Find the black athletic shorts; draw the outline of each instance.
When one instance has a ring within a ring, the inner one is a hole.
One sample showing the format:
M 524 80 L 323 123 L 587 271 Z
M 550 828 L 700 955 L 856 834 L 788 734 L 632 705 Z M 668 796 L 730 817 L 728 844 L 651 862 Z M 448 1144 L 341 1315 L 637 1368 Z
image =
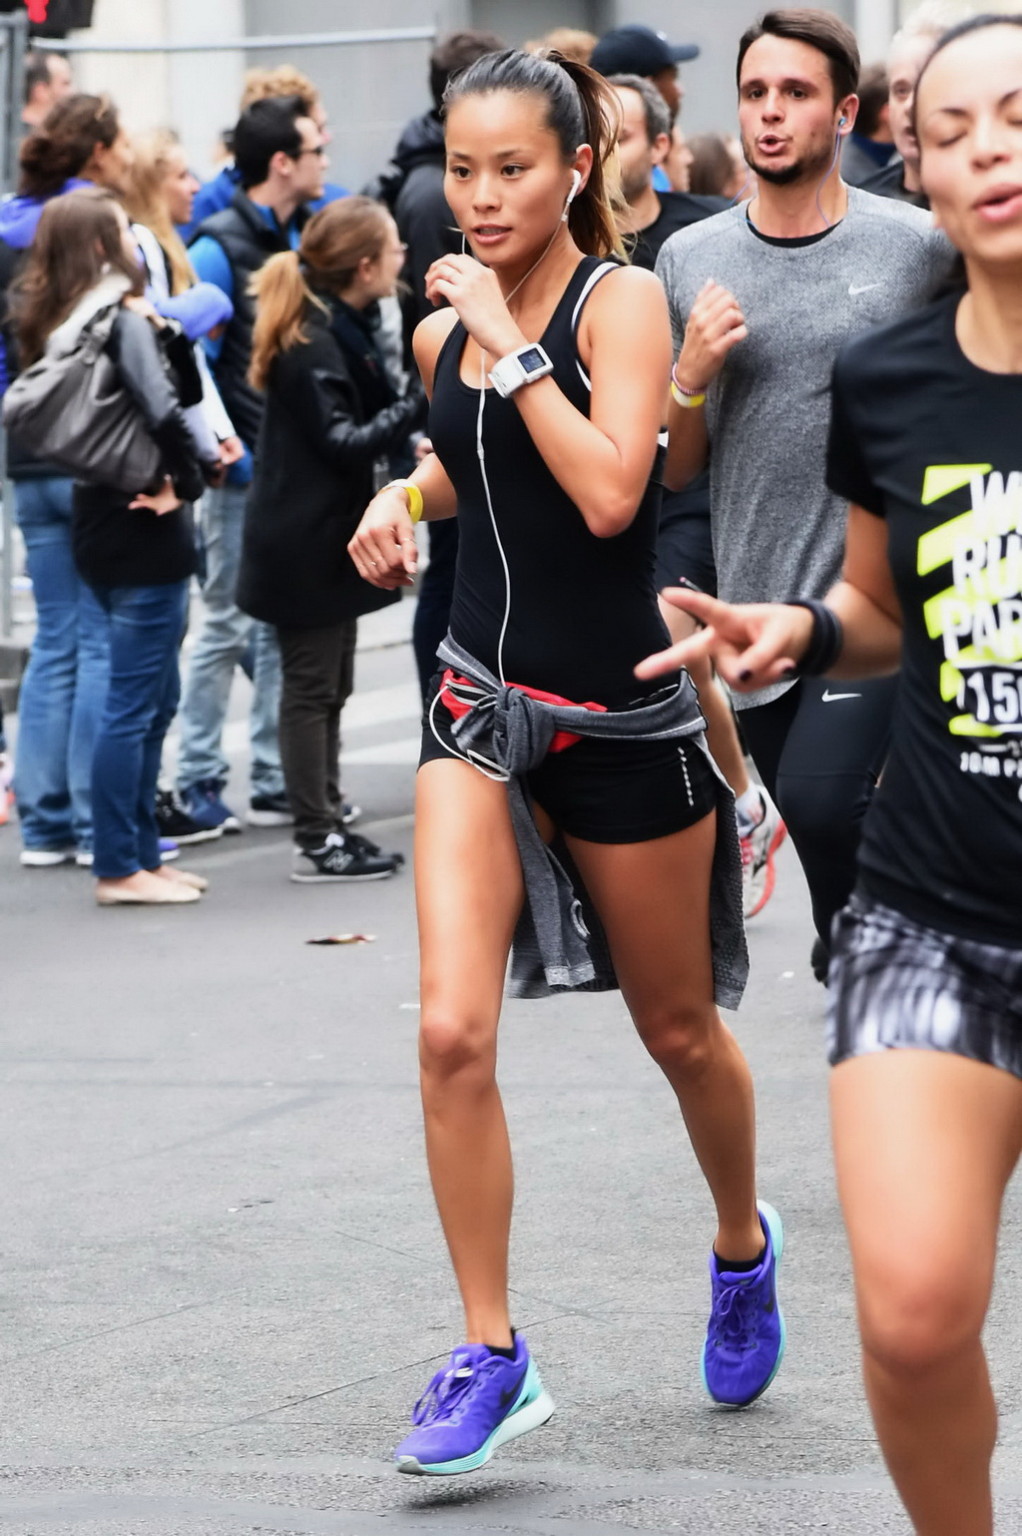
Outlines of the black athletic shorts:
M 889 1049 L 910 1048 L 948 1052 L 1005 1070 L 1022 1079 L 1022 949 L 977 942 L 923 925 L 877 901 L 859 887 L 834 921 L 829 978 L 829 1059 L 832 1066 L 847 1059 Z
M 716 807 L 716 780 L 705 751 L 694 741 L 652 742 L 582 738 L 559 753 L 549 753 L 540 766 L 528 776 L 529 793 L 561 832 L 582 840 L 606 844 L 629 844 L 675 834 L 701 820 Z M 431 685 L 424 715 L 420 765 L 453 755 L 465 761 L 451 733 L 452 717 L 442 701 L 436 698 L 442 673 L 438 671 Z
M 656 546 L 656 587 L 659 592 L 665 586 L 677 585 L 680 577 L 712 596 L 717 596 L 717 579 L 713 552 L 708 490 L 703 494 L 663 492 Z

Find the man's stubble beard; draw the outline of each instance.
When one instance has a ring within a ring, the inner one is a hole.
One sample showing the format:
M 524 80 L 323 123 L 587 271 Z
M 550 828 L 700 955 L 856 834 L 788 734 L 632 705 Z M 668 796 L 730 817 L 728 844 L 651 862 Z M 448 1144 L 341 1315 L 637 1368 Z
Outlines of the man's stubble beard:
M 751 146 L 742 140 L 742 148 L 746 163 L 757 177 L 775 186 L 787 186 L 824 178 L 830 171 L 833 161 L 833 151 L 829 150 L 825 156 L 797 160 L 790 165 L 779 169 L 768 163 L 764 165 L 758 161 Z

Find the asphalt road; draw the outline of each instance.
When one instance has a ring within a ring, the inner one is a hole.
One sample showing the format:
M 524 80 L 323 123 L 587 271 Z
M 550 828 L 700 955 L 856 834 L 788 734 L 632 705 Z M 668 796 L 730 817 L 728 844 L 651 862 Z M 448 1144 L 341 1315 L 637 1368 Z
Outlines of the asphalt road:
M 701 1390 L 697 1363 L 707 1299 L 708 1201 L 665 1085 L 638 1046 L 617 996 L 507 1005 L 501 1069 L 515 1145 L 519 1194 L 512 1253 L 516 1324 L 526 1332 L 559 1410 L 547 1428 L 509 1446 L 484 1472 L 451 1481 L 404 1480 L 386 1465 L 415 1396 L 458 1337 L 458 1313 L 422 1159 L 415 1070 L 416 964 L 410 874 L 341 892 L 289 884 L 288 833 L 250 830 L 188 858 L 214 882 L 200 906 L 162 911 L 97 910 L 83 871 L 20 871 L 16 827 L 0 830 L 0 1328 L 0 1531 L 37 1536 L 370 1536 L 374 1533 L 503 1533 L 507 1536 L 615 1536 L 622 1532 L 871 1533 L 908 1531 L 876 1453 L 858 1378 L 851 1289 L 827 1146 L 821 990 L 810 976 L 807 901 L 796 864 L 785 856 L 774 901 L 750 927 L 753 980 L 734 1025 L 753 1066 L 760 1100 L 762 1193 L 782 1210 L 788 1235 L 781 1290 L 789 1328 L 789 1356 L 765 1400 L 741 1414 L 714 1409 Z M 417 712 L 406 644 L 364 649 L 347 736 L 347 783 L 379 841 L 408 851 Z M 1018 1196 L 1007 1202 L 1000 1285 L 989 1331 L 1003 1419 L 998 1465 L 1002 1531 L 1022 1531 L 1022 1406 Z M 229 796 L 245 805 L 243 688 L 228 736 L 237 771 Z M 307 939 L 344 930 L 376 935 L 360 947 L 308 947 Z M 403 622 L 388 616 L 366 639 L 400 641 Z

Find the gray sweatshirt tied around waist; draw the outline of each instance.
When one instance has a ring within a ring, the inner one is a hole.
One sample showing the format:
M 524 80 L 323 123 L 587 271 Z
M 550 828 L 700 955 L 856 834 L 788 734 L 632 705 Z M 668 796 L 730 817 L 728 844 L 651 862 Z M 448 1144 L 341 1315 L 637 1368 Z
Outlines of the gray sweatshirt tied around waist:
M 453 723 L 452 732 L 460 754 L 482 772 L 507 782 L 512 824 L 523 872 L 525 900 L 514 937 L 508 991 L 512 997 L 537 998 L 568 990 L 606 991 L 618 986 L 606 937 L 582 881 L 561 843 L 559 856 L 543 842 L 532 813 L 526 775 L 541 764 L 558 730 L 594 738 L 643 741 L 692 739 L 705 752 L 717 786 L 717 828 L 711 876 L 710 923 L 716 1003 L 737 1008 L 747 980 L 748 958 L 743 917 L 741 867 L 732 793 L 707 750 L 697 692 L 684 672 L 674 693 L 634 710 L 599 712 L 572 705 L 552 705 L 501 683 L 448 635 L 439 648 L 438 658 L 468 682 L 451 684 L 451 691 L 469 711 Z

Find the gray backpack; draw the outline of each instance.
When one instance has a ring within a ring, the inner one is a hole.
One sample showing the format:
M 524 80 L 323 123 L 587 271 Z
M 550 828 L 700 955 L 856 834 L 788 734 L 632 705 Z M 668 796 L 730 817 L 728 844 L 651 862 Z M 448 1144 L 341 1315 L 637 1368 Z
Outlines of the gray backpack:
M 118 314 L 119 303 L 108 304 L 69 329 L 66 323 L 52 333 L 43 356 L 17 377 L 3 397 L 3 421 L 29 454 L 59 465 L 76 479 L 101 484 L 131 494 L 154 489 L 161 475 L 161 456 L 136 402 L 123 385 L 112 357 L 105 350 Z

